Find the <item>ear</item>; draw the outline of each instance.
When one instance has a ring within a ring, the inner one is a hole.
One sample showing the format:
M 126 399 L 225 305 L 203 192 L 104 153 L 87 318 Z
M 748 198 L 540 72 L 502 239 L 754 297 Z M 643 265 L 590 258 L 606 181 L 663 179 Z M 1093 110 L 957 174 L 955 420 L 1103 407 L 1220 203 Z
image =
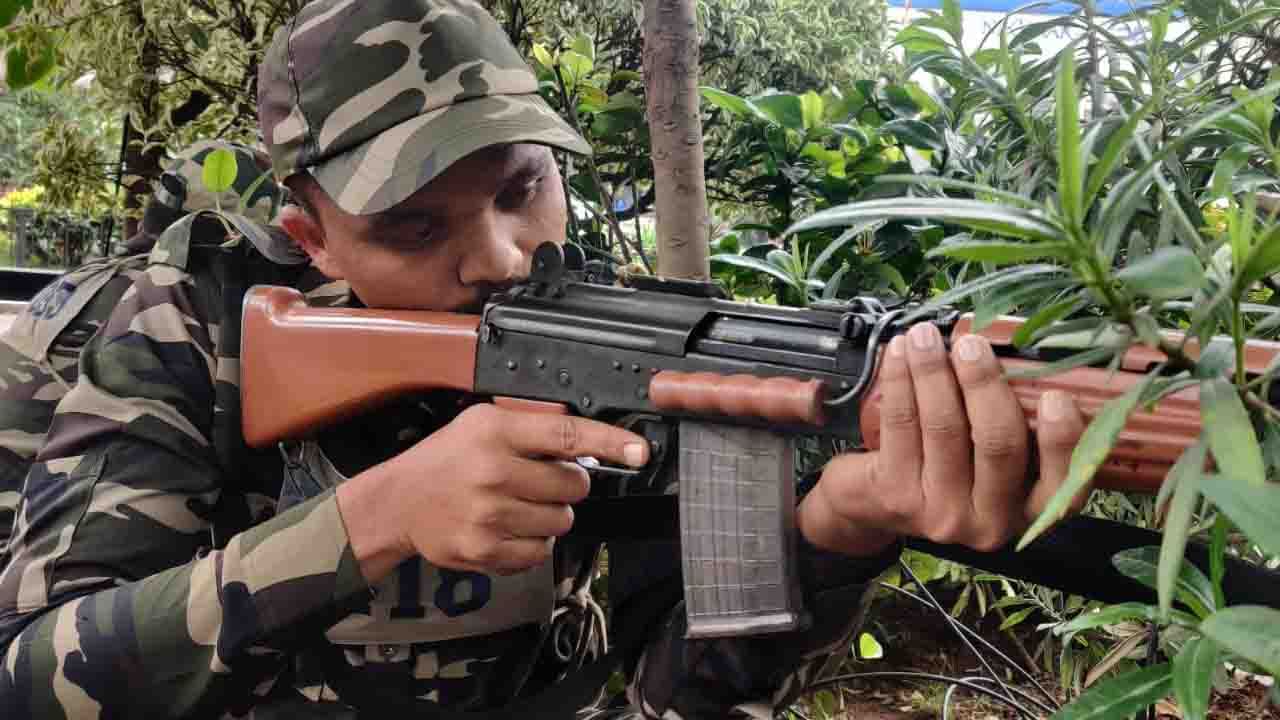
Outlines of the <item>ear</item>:
M 340 280 L 343 276 L 326 243 L 326 237 L 319 223 L 310 213 L 295 205 L 286 205 L 280 211 L 277 222 L 298 246 L 305 250 L 310 257 L 313 265 L 322 273 L 331 279 Z

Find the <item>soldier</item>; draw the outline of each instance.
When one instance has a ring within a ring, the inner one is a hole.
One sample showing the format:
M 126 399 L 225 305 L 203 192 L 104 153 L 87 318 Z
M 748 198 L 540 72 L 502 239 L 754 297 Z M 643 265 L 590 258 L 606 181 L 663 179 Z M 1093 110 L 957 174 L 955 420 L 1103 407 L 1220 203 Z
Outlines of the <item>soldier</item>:
M 802 580 L 813 623 L 807 630 L 750 639 L 685 640 L 676 555 L 650 543 L 610 543 L 611 622 L 624 656 L 629 691 L 614 703 L 593 703 L 610 666 L 583 658 L 605 652 L 600 613 L 588 592 L 596 548 L 566 536 L 590 479 L 572 458 L 587 455 L 632 467 L 646 461 L 648 446 L 630 432 L 581 418 L 540 416 L 437 396 L 406 399 L 273 453 L 228 452 L 237 367 L 225 329 L 237 323 L 195 256 L 157 258 L 138 276 L 84 353 L 80 378 L 61 403 L 26 485 L 0 593 L 0 705 L 7 717 L 199 716 L 310 717 L 453 717 L 460 709 L 488 717 L 601 715 L 682 718 L 769 714 L 790 702 L 828 659 L 842 657 L 857 624 L 866 585 L 893 561 L 905 533 L 987 549 L 1013 537 L 1061 483 L 1083 420 L 1067 396 L 1050 393 L 1041 411 L 1038 478 L 1027 480 L 1029 432 L 986 342 L 969 337 L 947 353 L 935 328 L 923 324 L 890 345 L 883 368 L 883 449 L 830 462 L 798 506 Z M 312 302 L 463 311 L 527 274 L 535 246 L 565 237 L 566 203 L 551 147 L 585 154 L 590 148 L 537 95 L 537 81 L 491 17 L 469 0 L 322 0 L 307 6 L 275 36 L 259 71 L 259 115 L 275 172 L 300 204 L 284 208 L 279 222 L 326 279 Z M 301 272 L 293 284 L 319 281 Z
M 160 233 L 180 218 L 192 212 L 219 207 L 242 211 L 243 216 L 266 227 L 282 205 L 284 190 L 270 177 L 269 165 L 247 146 L 219 141 L 200 141 L 184 149 L 170 162 L 154 185 L 138 232 L 126 241 L 120 257 L 98 259 L 68 272 L 39 292 L 0 337 L 0 560 L 4 554 L 23 480 L 52 420 L 56 404 L 78 380 L 78 357 L 87 340 L 101 327 L 124 292 L 147 265 L 148 255 Z M 201 175 L 204 158 L 215 149 L 224 149 L 236 154 L 238 175 L 232 185 L 216 197 L 205 188 Z M 199 220 L 190 233 L 195 243 L 216 246 L 226 240 L 226 226 L 210 218 Z M 253 237 L 270 239 L 269 252 L 287 263 L 294 246 L 277 230 Z M 239 201 L 246 195 L 243 209 Z

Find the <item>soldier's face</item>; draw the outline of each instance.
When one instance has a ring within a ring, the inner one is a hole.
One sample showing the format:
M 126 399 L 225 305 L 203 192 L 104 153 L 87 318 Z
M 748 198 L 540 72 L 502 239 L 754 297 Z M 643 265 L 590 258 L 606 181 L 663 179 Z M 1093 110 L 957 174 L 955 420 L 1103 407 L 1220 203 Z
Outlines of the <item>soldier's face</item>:
M 348 215 L 325 197 L 315 202 L 320 242 L 303 242 L 318 268 L 331 277 L 346 280 L 358 297 L 369 307 L 444 310 L 476 310 L 487 295 L 525 277 L 529 272 L 533 250 L 543 242 L 564 243 L 567 214 L 560 173 L 550 149 L 537 145 L 512 145 L 486 148 L 460 160 L 405 201 L 385 212 L 364 216 Z

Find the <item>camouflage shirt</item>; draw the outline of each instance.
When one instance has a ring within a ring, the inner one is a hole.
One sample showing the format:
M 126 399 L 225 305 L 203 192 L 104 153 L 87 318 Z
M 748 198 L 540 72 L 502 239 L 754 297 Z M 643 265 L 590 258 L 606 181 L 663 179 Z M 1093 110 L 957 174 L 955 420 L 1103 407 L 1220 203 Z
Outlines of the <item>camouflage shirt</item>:
M 395 453 L 450 418 L 449 403 L 404 402 L 328 432 L 300 451 L 322 452 L 331 478 L 304 488 L 283 470 L 279 452 L 252 451 L 229 465 L 215 450 L 214 436 L 239 377 L 236 357 L 217 345 L 224 314 L 216 280 L 193 252 L 188 268 L 134 258 L 121 261 L 102 287 L 115 283 L 116 302 L 61 308 L 33 304 L 30 314 L 57 318 L 70 314 L 41 363 L 11 351 L 0 373 L 26 399 L 21 406 L 8 403 L 0 436 L 12 455 L 7 487 L 28 463 L 0 587 L 0 717 L 356 717 L 335 690 L 338 672 L 359 686 L 466 710 L 499 706 L 560 680 L 573 670 L 546 662 L 554 653 L 552 616 L 590 625 L 597 616 L 589 597 L 595 546 L 558 542 L 554 561 L 523 586 L 544 589 L 508 602 L 523 603 L 497 631 L 466 625 L 468 614 L 502 591 L 497 578 L 433 568 L 423 560 L 410 561 L 387 583 L 370 589 L 356 566 L 331 485 Z M 628 700 L 584 714 L 677 718 L 769 713 L 786 704 L 827 661 L 842 656 L 861 614 L 863 583 L 892 557 L 857 563 L 805 551 L 806 597 L 815 622 L 803 632 L 745 640 L 685 641 L 680 605 L 669 608 L 638 656 L 627 658 Z M 678 558 L 669 548 L 634 542 L 610 546 L 611 581 L 642 589 L 678 576 Z M 431 635 L 377 643 L 377 621 L 397 614 L 448 617 Z M 350 303 L 346 288 L 303 267 L 287 278 L 316 304 Z M 627 624 L 626 605 L 615 602 L 611 624 Z M 329 642 L 335 625 L 346 630 L 342 647 Z M 14 339 L 41 323 L 15 324 Z

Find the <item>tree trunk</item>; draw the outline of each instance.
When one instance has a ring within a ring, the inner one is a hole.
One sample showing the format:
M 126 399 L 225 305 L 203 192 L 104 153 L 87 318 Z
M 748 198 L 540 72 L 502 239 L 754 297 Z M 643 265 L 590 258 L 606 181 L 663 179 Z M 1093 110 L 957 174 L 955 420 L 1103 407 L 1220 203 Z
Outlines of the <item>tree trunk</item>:
M 709 223 L 704 173 L 704 155 L 698 91 L 699 51 L 694 0 L 644 0 L 644 48 L 643 61 L 656 195 L 658 274 L 666 277 L 709 280 Z

